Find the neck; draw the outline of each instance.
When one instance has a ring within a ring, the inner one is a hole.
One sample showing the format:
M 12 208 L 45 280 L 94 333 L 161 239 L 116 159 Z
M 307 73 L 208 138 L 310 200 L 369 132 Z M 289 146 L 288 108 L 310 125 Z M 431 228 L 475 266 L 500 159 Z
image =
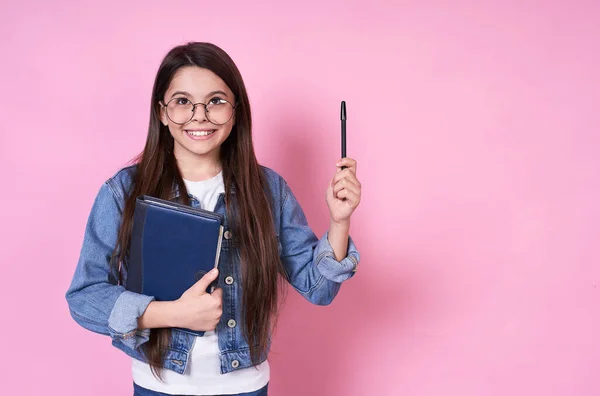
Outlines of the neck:
M 222 166 L 219 150 L 214 150 L 204 155 L 198 155 L 186 150 L 176 150 L 174 152 L 177 164 L 183 178 L 190 181 L 200 181 L 209 179 L 214 177 L 222 170 Z

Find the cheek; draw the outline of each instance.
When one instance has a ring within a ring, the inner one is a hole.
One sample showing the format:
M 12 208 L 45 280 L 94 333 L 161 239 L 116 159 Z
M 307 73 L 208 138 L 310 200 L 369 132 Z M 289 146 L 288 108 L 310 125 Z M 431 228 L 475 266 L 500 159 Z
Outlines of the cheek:
M 176 124 L 170 123 L 168 123 L 168 128 L 169 132 L 174 139 L 177 139 L 180 134 L 181 134 L 182 130 L 182 126 Z
M 235 124 L 231 123 L 223 126 L 222 125 L 222 130 L 223 134 L 225 137 L 226 139 L 232 132 Z

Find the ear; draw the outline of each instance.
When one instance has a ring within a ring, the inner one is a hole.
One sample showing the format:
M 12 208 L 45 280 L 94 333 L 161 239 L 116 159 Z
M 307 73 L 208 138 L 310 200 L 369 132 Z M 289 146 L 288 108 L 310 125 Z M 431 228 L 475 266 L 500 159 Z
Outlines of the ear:
M 161 123 L 165 126 L 168 126 L 168 119 L 166 113 L 166 108 L 161 101 L 160 103 L 159 101 L 159 110 Z

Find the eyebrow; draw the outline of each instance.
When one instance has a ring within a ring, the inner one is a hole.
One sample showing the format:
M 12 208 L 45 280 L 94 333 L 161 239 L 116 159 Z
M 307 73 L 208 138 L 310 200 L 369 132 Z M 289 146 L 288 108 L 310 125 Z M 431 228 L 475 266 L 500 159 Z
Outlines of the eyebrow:
M 175 97 L 177 95 L 182 95 L 190 97 L 192 97 L 192 96 L 189 92 L 183 91 L 175 91 L 171 96 L 171 98 Z M 209 93 L 205 96 L 212 96 L 217 94 L 221 94 L 227 97 L 229 96 L 225 93 L 226 92 L 220 90 L 216 90 Z
M 207 96 L 212 96 L 217 94 L 221 94 L 227 97 L 228 96 L 225 92 L 220 90 L 218 90 L 210 92 Z
M 172 98 L 177 95 L 192 96 L 191 94 L 185 91 L 178 91 L 174 92 L 171 96 L 171 98 Z

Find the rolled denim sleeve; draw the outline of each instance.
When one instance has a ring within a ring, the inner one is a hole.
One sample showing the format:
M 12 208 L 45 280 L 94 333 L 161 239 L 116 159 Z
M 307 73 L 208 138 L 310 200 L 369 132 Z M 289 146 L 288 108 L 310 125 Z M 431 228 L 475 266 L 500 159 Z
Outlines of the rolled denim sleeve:
M 71 315 L 78 324 L 91 331 L 112 337 L 113 343 L 120 343 L 120 349 L 136 349 L 149 339 L 149 330 L 137 331 L 137 320 L 143 313 L 154 297 L 129 292 L 122 286 L 117 284 L 109 266 L 112 254 L 117 242 L 117 237 L 121 221 L 122 211 L 115 191 L 107 181 L 101 188 L 96 197 L 87 222 L 82 246 L 78 262 L 70 285 L 66 293 L 66 298 Z
M 347 256 L 340 261 L 336 261 L 334 252 L 328 240 L 328 232 L 326 232 L 317 245 L 314 254 L 316 258 L 316 265 L 320 273 L 327 279 L 334 282 L 340 283 L 352 277 L 356 271 L 360 258 L 359 253 L 351 237 L 349 235 Z
M 291 285 L 302 295 L 311 302 L 318 305 L 327 305 L 331 303 L 339 291 L 342 282 L 354 276 L 360 257 L 353 240 L 349 237 L 347 254 L 341 261 L 337 261 L 332 248 L 328 240 L 328 231 L 319 240 L 308 224 L 307 219 L 299 203 L 287 183 L 283 182 L 282 203 L 280 218 L 281 219 L 279 236 L 280 250 L 280 255 Z

